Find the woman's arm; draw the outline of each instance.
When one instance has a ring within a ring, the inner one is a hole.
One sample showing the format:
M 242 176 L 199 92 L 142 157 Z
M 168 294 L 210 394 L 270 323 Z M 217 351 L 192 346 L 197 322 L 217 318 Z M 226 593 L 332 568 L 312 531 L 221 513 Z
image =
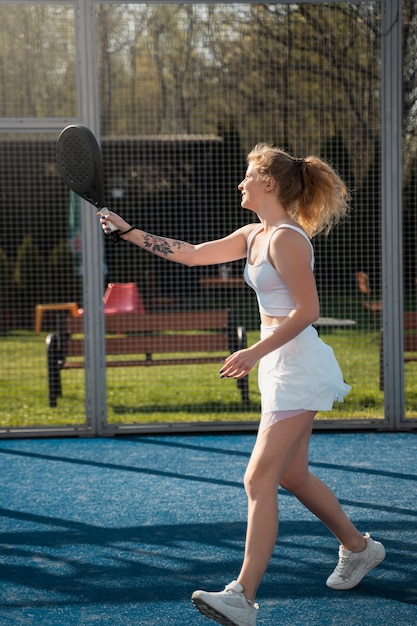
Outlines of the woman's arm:
M 280 229 L 272 238 L 270 248 L 270 260 L 280 273 L 283 281 L 287 287 L 295 304 L 294 308 L 285 319 L 281 321 L 277 329 L 267 337 L 259 341 L 250 347 L 233 354 L 226 359 L 221 371 L 221 375 L 239 378 L 244 377 L 256 364 L 262 357 L 293 339 L 308 326 L 316 321 L 319 316 L 319 302 L 315 280 L 311 267 L 311 250 L 307 241 L 297 233 L 286 229 Z
M 107 227 L 109 222 L 115 225 L 121 234 L 122 239 L 156 255 L 174 262 L 189 266 L 196 266 L 218 264 L 238 260 L 246 257 L 248 234 L 257 224 L 250 224 L 239 229 L 224 238 L 202 243 L 196 245 L 167 237 L 155 235 L 136 228 L 125 234 L 122 234 L 132 227 L 125 220 L 113 212 L 109 212 L 109 218 L 101 217 L 100 222 L 105 233 L 109 232 Z

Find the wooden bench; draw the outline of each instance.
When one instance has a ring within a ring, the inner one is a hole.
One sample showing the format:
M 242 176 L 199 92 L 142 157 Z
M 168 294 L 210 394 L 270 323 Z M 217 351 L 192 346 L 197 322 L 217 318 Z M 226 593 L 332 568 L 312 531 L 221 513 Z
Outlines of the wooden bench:
M 413 311 L 404 312 L 403 316 L 404 340 L 404 363 L 417 362 L 417 312 Z M 380 389 L 383 390 L 384 384 L 383 375 L 384 377 L 383 348 L 383 334 L 381 331 L 380 338 Z
M 106 334 L 106 356 L 132 355 L 130 359 L 106 359 L 106 367 L 129 367 L 196 364 L 218 362 L 220 369 L 221 360 L 231 353 L 247 346 L 245 328 L 237 325 L 234 310 L 209 310 L 204 311 L 141 314 L 131 313 L 105 316 Z M 49 403 L 52 408 L 56 406 L 58 397 L 62 395 L 61 370 L 84 368 L 84 351 L 83 320 L 62 315 L 57 332 L 49 334 L 46 339 L 49 395 Z M 249 404 L 248 379 L 246 377 L 237 381 L 244 405 Z

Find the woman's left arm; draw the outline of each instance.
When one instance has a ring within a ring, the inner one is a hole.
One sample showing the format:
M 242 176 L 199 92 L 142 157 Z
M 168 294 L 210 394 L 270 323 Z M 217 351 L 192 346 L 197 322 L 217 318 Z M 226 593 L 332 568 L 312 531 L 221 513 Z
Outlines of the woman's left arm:
M 298 233 L 289 229 L 280 229 L 273 235 L 270 246 L 270 260 L 279 272 L 294 301 L 294 307 L 287 317 L 280 323 L 277 329 L 266 338 L 260 340 L 251 347 L 237 352 L 227 357 L 221 370 L 222 375 L 242 378 L 250 371 L 263 356 L 280 347 L 298 335 L 307 327 L 319 318 L 319 302 L 316 285 L 311 265 L 311 248 L 308 242 Z

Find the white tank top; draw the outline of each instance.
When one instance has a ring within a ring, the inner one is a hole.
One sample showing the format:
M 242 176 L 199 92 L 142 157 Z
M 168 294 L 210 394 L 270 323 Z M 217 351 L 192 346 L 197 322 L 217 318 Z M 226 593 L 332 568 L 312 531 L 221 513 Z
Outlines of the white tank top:
M 274 317 L 283 317 L 288 315 L 295 305 L 290 294 L 279 273 L 276 268 L 272 265 L 268 259 L 269 246 L 272 235 L 280 228 L 288 228 L 297 232 L 305 238 L 309 243 L 312 251 L 311 266 L 314 270 L 314 252 L 313 247 L 306 233 L 299 227 L 288 224 L 282 224 L 273 230 L 266 243 L 260 264 L 254 265 L 249 264 L 250 249 L 255 235 L 262 229 L 262 225 L 256 228 L 250 233 L 247 243 L 247 257 L 244 272 L 244 278 L 248 285 L 256 292 L 258 303 L 260 313 L 266 315 Z

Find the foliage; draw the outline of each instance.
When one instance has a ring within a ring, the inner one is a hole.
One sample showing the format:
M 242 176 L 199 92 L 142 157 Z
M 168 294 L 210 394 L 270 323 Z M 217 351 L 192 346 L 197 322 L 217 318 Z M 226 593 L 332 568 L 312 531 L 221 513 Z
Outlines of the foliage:
M 24 328 L 33 324 L 34 307 L 39 303 L 81 302 L 82 296 L 82 287 L 81 278 L 77 273 L 74 261 L 74 256 L 67 242 L 63 240 L 51 251 L 48 258 L 44 259 L 38 247 L 34 244 L 31 236 L 27 235 L 23 239 L 19 247 L 13 273 L 11 269 L 11 264 L 4 251 L 0 248 L 0 310 L 8 308 L 14 312 L 14 328 Z
M 46 5 L 28 5 L 8 3 L 1 6 L 0 63 L 2 70 L 2 86 L 0 100 L 0 117 L 34 117 L 62 116 L 75 117 L 77 102 L 76 94 L 75 57 L 75 43 L 73 29 L 73 11 L 68 6 Z
M 343 282 L 357 269 L 365 269 L 378 284 L 380 263 L 380 80 L 380 2 L 312 3 L 176 3 L 155 4 L 114 2 L 97 4 L 97 46 L 99 74 L 101 137 L 131 137 L 180 133 L 218 134 L 228 146 L 220 169 L 219 184 L 226 206 L 237 206 L 233 192 L 242 168 L 242 155 L 259 140 L 274 142 L 296 154 L 317 153 L 333 161 L 351 189 L 355 190 L 353 218 L 342 231 L 336 229 L 325 246 L 317 242 L 318 260 Z M 42 4 L 13 6 L 8 4 L 0 6 L 2 29 L 0 41 L 0 65 L 3 69 L 0 116 L 73 117 L 77 96 L 74 20 L 73 7 Z M 417 145 L 414 129 L 417 104 L 416 36 L 417 4 L 411 0 L 403 0 L 404 45 L 404 180 L 415 185 L 413 175 Z M 49 211 L 56 201 L 48 179 L 48 207 L 42 196 L 35 211 Z M 27 191 L 12 199 L 17 215 L 27 210 Z M 413 199 L 407 207 L 408 233 L 415 232 Z M 408 242 L 411 269 L 415 237 Z M 51 246 L 58 242 L 52 239 L 59 229 L 47 233 Z M 177 202 L 170 189 L 167 193 L 173 203 Z M 322 279 L 334 283 L 332 275 Z M 222 219 L 225 225 L 227 212 L 223 211 Z M 31 174 L 38 180 L 38 170 Z
M 99 77 L 102 135 L 138 135 L 158 133 L 214 133 L 220 124 L 236 123 L 246 149 L 261 137 L 297 152 L 318 151 L 322 137 L 341 134 L 347 147 L 357 183 L 366 172 L 379 131 L 380 31 L 380 2 L 267 4 L 223 3 L 132 4 L 119 2 L 97 4 Z M 0 65 L 3 69 L 0 115 L 29 117 L 76 116 L 76 63 L 73 7 L 45 5 L 9 5 L 1 7 Z M 417 149 L 413 121 L 417 104 L 416 39 L 417 6 L 414 0 L 403 0 L 405 96 L 404 100 L 406 169 L 410 166 Z M 206 102 L 206 114 L 202 116 L 200 102 Z
M 6 254 L 3 249 L 0 248 L 0 310 L 4 310 L 10 303 L 12 296 L 12 275 L 9 263 Z
M 19 319 L 24 327 L 33 319 L 33 313 L 35 305 L 44 301 L 46 296 L 46 282 L 39 279 L 45 275 L 45 262 L 38 248 L 34 244 L 31 236 L 27 234 L 24 238 L 19 248 L 15 265 L 14 276 L 16 287 L 17 296 L 15 304 L 15 309 Z
M 75 263 L 74 255 L 67 241 L 62 240 L 50 253 L 48 259 L 48 302 L 81 302 L 82 290 L 81 277 L 78 275 Z

